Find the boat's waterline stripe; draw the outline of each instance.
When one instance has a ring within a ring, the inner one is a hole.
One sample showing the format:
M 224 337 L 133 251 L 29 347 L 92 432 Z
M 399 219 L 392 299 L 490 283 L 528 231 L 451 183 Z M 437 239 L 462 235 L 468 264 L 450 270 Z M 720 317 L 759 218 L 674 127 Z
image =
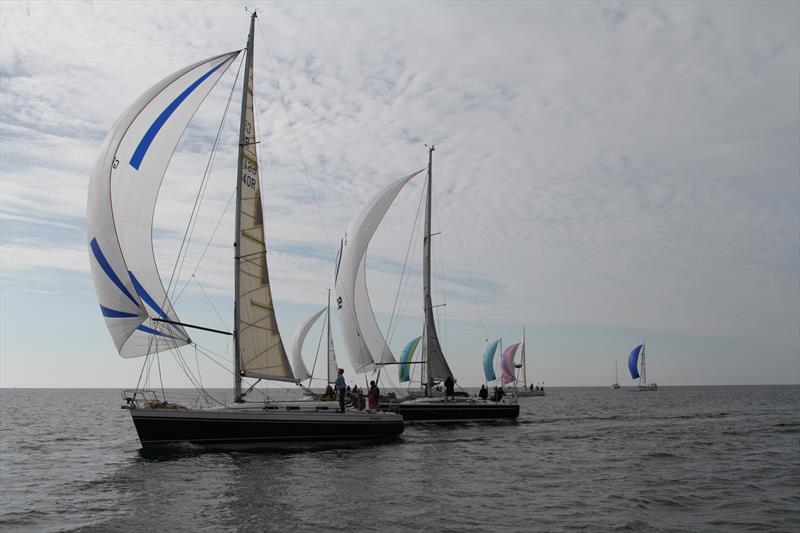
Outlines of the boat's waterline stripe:
M 90 247 L 96 260 L 110 280 L 139 308 L 140 304 L 127 289 L 121 280 L 114 271 L 104 255 L 97 242 L 96 238 L 94 237 L 90 243 Z
M 166 122 L 175 111 L 186 98 L 209 77 L 222 66 L 227 63 L 227 59 L 220 62 L 220 63 L 198 79 L 188 87 L 169 104 L 153 122 L 144 135 L 137 146 L 130 161 L 130 165 L 138 171 L 142 161 L 155 137 Z

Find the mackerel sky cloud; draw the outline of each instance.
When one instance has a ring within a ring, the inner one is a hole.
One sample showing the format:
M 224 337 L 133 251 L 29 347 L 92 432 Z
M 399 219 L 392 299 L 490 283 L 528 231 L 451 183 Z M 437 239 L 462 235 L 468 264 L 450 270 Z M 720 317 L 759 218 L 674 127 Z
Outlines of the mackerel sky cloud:
M 486 339 L 517 343 L 525 326 L 532 377 L 553 385 L 610 385 L 614 364 L 644 339 L 648 344 L 648 375 L 661 384 L 798 383 L 800 376 L 800 4 L 794 2 L 484 2 L 254 2 L 259 9 L 255 61 L 263 195 L 271 277 L 281 331 L 286 343 L 302 320 L 323 305 L 332 283 L 336 249 L 352 215 L 385 184 L 426 166 L 426 144 L 435 143 L 435 290 L 445 351 L 461 384 L 482 383 L 481 356 Z M 187 64 L 245 46 L 248 16 L 240 2 L 3 2 L 0 10 L 0 386 L 130 386 L 142 362 L 120 360 L 103 325 L 90 279 L 84 220 L 89 172 L 105 135 L 121 112 L 148 87 Z M 233 103 L 184 273 L 187 290 L 175 307 L 183 320 L 230 328 L 233 218 L 229 204 L 234 185 L 237 105 Z M 373 306 L 395 352 L 421 329 L 420 244 L 412 244 L 405 277 L 395 303 L 423 184 L 422 175 L 403 190 L 380 227 L 369 250 L 367 274 Z M 224 76 L 186 132 L 166 175 L 155 216 L 154 245 L 161 272 L 171 270 L 239 62 Z M 231 377 L 213 364 L 203 370 L 211 386 L 228 387 Z M 184 386 L 175 370 L 166 384 Z

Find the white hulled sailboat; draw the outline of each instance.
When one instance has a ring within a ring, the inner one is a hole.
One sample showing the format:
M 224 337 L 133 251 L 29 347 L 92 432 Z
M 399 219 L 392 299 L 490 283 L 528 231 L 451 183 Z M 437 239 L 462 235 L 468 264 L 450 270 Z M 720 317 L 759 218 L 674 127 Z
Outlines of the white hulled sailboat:
M 649 383 L 647 381 L 645 354 L 645 342 L 635 347 L 629 355 L 628 362 L 629 369 L 632 379 L 639 379 L 638 387 L 639 391 L 653 391 L 657 390 L 657 384 L 653 382 Z M 641 373 L 637 367 L 637 364 L 640 360 Z
M 422 172 L 422 170 L 391 183 L 381 191 L 354 217 L 342 242 L 337 270 L 336 289 L 345 346 L 356 372 L 366 372 L 382 365 L 397 364 L 395 359 L 376 323 L 368 295 L 365 272 L 366 250 L 373 235 L 394 199 L 406 183 Z M 401 358 L 400 375 L 401 382 L 416 348 L 420 342 L 424 376 L 424 397 L 400 402 L 384 402 L 381 407 L 402 414 L 406 421 L 446 422 L 476 420 L 492 420 L 518 417 L 519 405 L 512 402 L 488 402 L 474 398 L 458 396 L 453 399 L 432 395 L 435 384 L 455 379 L 442 351 L 435 327 L 431 294 L 431 236 L 432 158 L 434 148 L 430 146 L 428 156 L 423 261 L 424 330 L 422 336 L 406 345 Z
M 118 352 L 123 358 L 145 357 L 193 343 L 185 328 L 198 327 L 180 322 L 158 273 L 152 245 L 153 216 L 161 182 L 176 146 L 193 115 L 228 67 L 235 61 L 241 51 L 234 51 L 201 61 L 172 74 L 144 93 L 121 115 L 105 139 L 92 173 L 87 205 L 87 227 L 92 273 L 101 311 Z M 392 437 L 403 432 L 403 418 L 390 413 L 338 412 L 313 403 L 289 406 L 272 400 L 246 403 L 253 386 L 243 391 L 243 377 L 296 383 L 277 325 L 269 281 L 254 122 L 253 85 L 253 47 L 256 14 L 252 14 L 244 64 L 236 186 L 234 327 L 232 332 L 214 331 L 234 336 L 234 407 L 188 409 L 161 401 L 144 401 L 143 390 L 129 391 L 125 407 L 129 409 L 143 448 L 182 442 L 219 447 L 263 446 L 274 443 L 304 441 L 331 442 Z
M 530 386 L 527 381 L 527 370 L 526 347 L 526 341 L 525 330 L 523 327 L 523 334 L 520 349 L 520 361 L 519 365 L 521 370 L 522 379 L 517 382 L 517 395 L 521 397 L 541 396 L 545 395 L 544 385 L 535 384 L 531 383 Z M 521 388 L 519 385 L 521 380 Z

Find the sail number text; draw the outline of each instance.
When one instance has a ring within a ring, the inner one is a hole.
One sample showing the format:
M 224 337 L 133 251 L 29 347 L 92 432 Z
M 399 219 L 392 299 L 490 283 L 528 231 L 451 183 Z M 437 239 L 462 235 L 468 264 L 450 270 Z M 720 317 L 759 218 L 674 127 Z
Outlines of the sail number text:
M 247 187 L 255 190 L 257 185 L 257 170 L 258 168 L 256 162 L 250 160 L 246 158 L 243 158 L 242 163 L 242 183 Z

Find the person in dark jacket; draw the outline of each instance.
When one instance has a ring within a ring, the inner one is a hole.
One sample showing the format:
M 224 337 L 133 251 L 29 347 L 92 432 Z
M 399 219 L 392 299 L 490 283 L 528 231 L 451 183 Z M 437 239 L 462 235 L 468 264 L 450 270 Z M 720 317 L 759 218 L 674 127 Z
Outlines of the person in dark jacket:
M 340 412 L 345 412 L 346 384 L 343 374 L 344 374 L 344 370 L 340 368 L 334 385 L 339 397 Z
M 445 399 L 451 398 L 455 401 L 454 382 L 453 377 L 448 375 L 444 382 L 445 390 Z
M 486 400 L 488 397 L 488 390 L 485 385 L 482 385 L 478 395 L 481 399 Z

